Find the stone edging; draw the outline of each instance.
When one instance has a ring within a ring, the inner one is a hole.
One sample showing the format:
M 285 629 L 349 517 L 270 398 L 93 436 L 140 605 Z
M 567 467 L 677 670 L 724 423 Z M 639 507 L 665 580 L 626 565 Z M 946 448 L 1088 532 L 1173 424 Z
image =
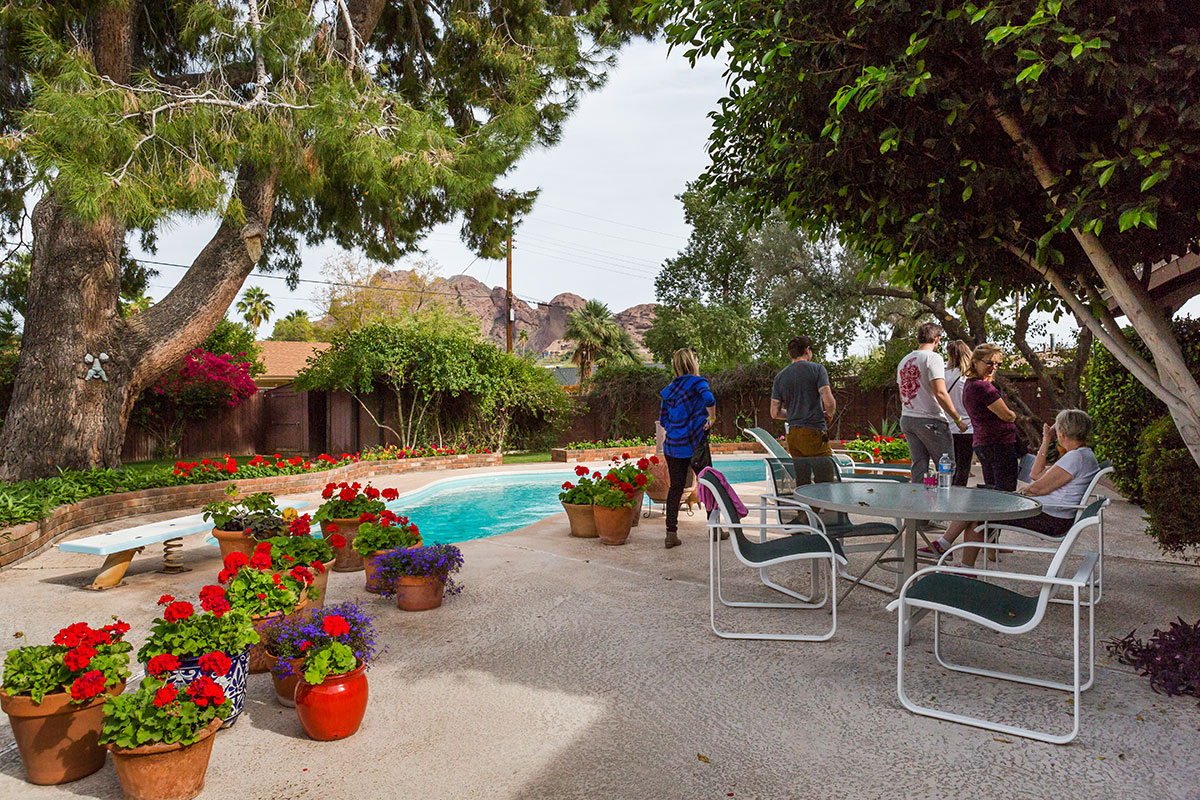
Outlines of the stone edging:
M 76 503 L 57 507 L 41 521 L 20 524 L 0 531 L 0 569 L 34 556 L 81 527 L 130 516 L 198 507 L 221 498 L 224 488 L 232 482 L 247 493 L 268 491 L 277 494 L 293 494 L 317 490 L 330 481 L 366 478 L 386 474 L 496 466 L 502 465 L 502 455 L 495 453 L 374 461 L 361 461 L 323 471 L 249 479 L 156 488 L 86 498 Z
M 551 452 L 551 462 L 605 461 L 626 453 L 635 458 L 655 454 L 655 446 L 643 446 L 641 447 L 611 448 L 579 449 L 553 448 Z M 716 455 L 739 454 L 761 454 L 767 451 L 757 442 L 731 442 L 711 445 L 711 452 Z

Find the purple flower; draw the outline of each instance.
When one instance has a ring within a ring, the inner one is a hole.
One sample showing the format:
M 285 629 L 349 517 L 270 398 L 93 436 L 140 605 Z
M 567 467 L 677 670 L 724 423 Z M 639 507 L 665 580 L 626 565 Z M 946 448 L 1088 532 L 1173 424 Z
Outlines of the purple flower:
M 275 669 L 275 674 L 282 678 L 294 674 L 288 660 L 301 657 L 308 651 L 313 650 L 336 640 L 349 646 L 358 660 L 369 667 L 371 661 L 386 651 L 386 647 L 378 649 L 374 624 L 375 617 L 364 610 L 360 602 L 349 602 L 337 605 L 313 609 L 309 612 L 282 618 L 268 626 L 263 633 L 268 650 L 281 659 Z M 332 638 L 324 629 L 324 618 L 337 615 L 343 618 L 349 626 L 349 632 Z
M 378 559 L 376 573 L 378 582 L 385 587 L 385 594 L 393 594 L 396 581 L 403 576 L 437 576 L 445 582 L 445 594 L 450 595 L 460 594 L 463 587 L 454 581 L 452 574 L 459 571 L 463 564 L 463 557 L 459 548 L 450 544 L 437 544 L 431 546 L 404 549 L 400 549 L 386 553 Z

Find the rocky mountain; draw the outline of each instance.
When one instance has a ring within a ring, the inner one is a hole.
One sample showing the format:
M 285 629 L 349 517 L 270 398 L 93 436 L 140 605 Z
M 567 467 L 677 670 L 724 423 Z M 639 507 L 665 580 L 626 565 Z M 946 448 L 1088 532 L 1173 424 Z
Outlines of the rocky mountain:
M 585 298 L 572 293 L 562 293 L 552 298 L 549 303 L 532 305 L 518 298 L 514 299 L 515 320 L 514 327 L 514 348 L 519 349 L 519 335 L 522 330 L 528 333 L 528 348 L 531 352 L 555 354 L 570 352 L 570 345 L 563 339 L 568 313 L 584 306 Z M 479 321 L 482 334 L 493 342 L 503 345 L 505 341 L 505 291 L 503 287 L 490 287 L 469 275 L 456 275 L 446 278 L 435 278 L 428 289 L 439 301 L 457 303 Z M 644 335 L 655 319 L 655 305 L 647 302 L 614 314 L 615 321 L 629 332 L 638 345 L 642 347 Z M 411 273 L 406 270 L 381 270 L 375 279 L 384 283 L 410 285 Z

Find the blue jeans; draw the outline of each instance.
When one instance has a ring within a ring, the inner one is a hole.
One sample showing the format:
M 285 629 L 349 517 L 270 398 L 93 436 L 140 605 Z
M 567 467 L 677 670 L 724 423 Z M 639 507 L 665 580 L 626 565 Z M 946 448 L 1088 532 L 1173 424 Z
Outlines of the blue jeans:
M 908 416 L 901 416 L 900 426 L 910 450 L 912 465 L 910 478 L 913 483 L 922 483 L 929 470 L 930 462 L 936 467 L 937 462 L 944 453 L 954 460 L 955 449 L 948 423 L 939 419 Z

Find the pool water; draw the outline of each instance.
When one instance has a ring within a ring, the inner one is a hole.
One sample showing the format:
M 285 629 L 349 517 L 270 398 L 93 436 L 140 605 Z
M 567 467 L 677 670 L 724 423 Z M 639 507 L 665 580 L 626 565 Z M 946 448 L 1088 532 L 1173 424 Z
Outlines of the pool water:
M 511 532 L 562 511 L 558 496 L 562 482 L 575 478 L 572 465 L 567 469 L 537 474 L 479 475 L 456 478 L 411 492 L 389 503 L 388 507 L 398 514 L 406 515 L 417 525 L 426 544 L 461 542 Z M 720 459 L 713 466 L 723 472 L 730 483 L 763 481 L 765 473 L 761 458 L 748 459 Z

